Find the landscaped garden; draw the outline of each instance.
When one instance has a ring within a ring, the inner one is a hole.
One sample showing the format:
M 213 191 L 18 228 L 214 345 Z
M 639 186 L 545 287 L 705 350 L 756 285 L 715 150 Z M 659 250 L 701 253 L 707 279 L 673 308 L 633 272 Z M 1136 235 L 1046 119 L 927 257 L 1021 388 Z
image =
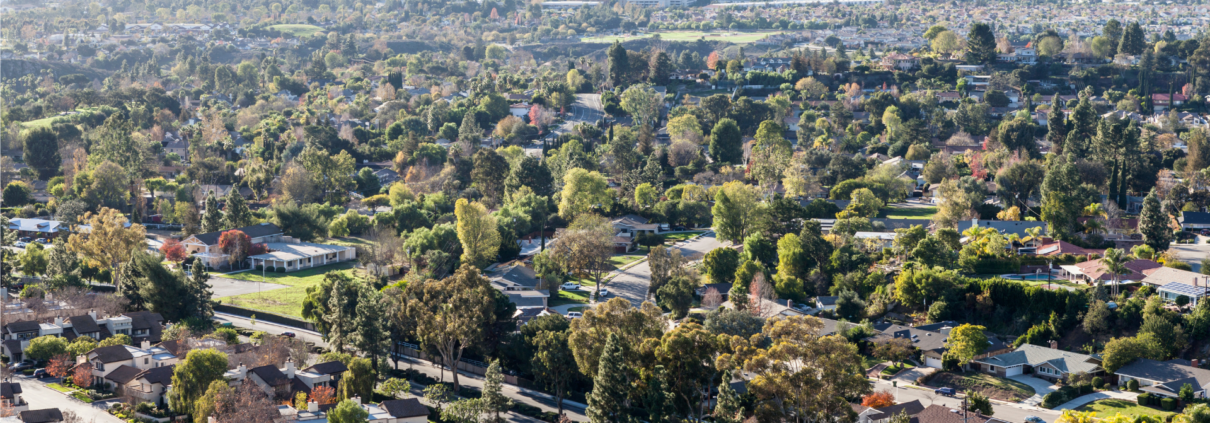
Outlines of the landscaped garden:
M 929 381 L 929 385 L 939 387 L 950 387 L 959 391 L 972 390 L 994 399 L 1012 402 L 1018 402 L 1030 398 L 1035 394 L 1035 390 L 1026 384 L 1013 380 L 979 372 L 966 372 L 962 373 L 946 372 L 941 372 L 934 375 Z

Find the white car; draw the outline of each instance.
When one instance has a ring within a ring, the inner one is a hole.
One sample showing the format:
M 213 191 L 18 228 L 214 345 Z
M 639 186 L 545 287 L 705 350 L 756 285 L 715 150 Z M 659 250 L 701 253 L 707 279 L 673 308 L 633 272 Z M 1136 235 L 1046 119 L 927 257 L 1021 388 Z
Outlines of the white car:
M 18 241 L 14 243 L 14 246 L 17 248 L 24 248 L 29 244 L 26 242 L 22 241 Z
M 574 283 L 568 282 L 570 283 L 565 283 L 561 285 L 561 289 L 566 290 L 579 290 L 581 289 L 581 285 L 576 283 Z
M 605 297 L 609 295 L 609 291 L 607 289 L 603 288 L 602 287 L 599 291 L 599 296 L 601 297 Z
M 568 312 L 565 316 L 569 319 L 574 319 L 583 317 L 581 312 Z

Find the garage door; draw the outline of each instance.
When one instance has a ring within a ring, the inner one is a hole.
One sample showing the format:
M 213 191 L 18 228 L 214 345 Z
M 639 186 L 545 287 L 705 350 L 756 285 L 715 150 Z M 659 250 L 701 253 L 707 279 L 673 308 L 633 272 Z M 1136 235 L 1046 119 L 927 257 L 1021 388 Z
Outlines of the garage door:
M 935 368 L 940 369 L 942 368 L 942 361 L 939 359 L 928 357 L 925 358 L 925 363 L 927 367 Z
M 1005 375 L 1010 377 L 1012 376 L 1021 375 L 1023 372 L 1023 366 L 1013 366 L 1015 367 L 1006 368 L 1005 371 L 1006 371 Z

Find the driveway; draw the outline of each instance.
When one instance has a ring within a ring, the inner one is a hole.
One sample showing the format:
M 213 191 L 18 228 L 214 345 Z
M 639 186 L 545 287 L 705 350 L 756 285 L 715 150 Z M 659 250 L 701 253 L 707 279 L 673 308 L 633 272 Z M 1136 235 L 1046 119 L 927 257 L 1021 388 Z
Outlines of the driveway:
M 1026 384 L 1035 390 L 1035 394 L 1021 403 L 1033 406 L 1040 406 L 1044 396 L 1058 389 L 1059 388 L 1050 382 L 1042 379 L 1027 375 L 1010 376 L 1009 379 Z
M 916 384 L 918 379 L 924 376 L 934 374 L 939 369 L 928 367 L 924 367 L 922 366 L 909 369 L 902 371 L 896 375 L 893 379 L 898 381 L 903 384 Z
M 643 262 L 624 270 L 619 271 L 615 277 L 604 285 L 612 295 L 629 300 L 637 307 L 647 298 L 647 293 L 650 282 L 651 270 L 648 262 L 644 260 Z M 718 240 L 714 232 L 708 232 L 701 237 L 677 244 L 674 248 L 679 249 L 683 257 L 693 257 L 704 254 L 716 248 L 723 247 L 723 243 Z
M 1180 261 L 1190 264 L 1194 272 L 1199 272 L 1201 266 L 1200 261 L 1210 253 L 1210 244 L 1204 244 L 1204 237 L 1199 236 L 1197 239 L 1200 244 L 1180 244 L 1172 243 L 1169 248 L 1170 251 L 1176 254 Z
M 46 387 L 44 383 L 38 380 L 18 376 L 12 380 L 21 384 L 22 391 L 22 398 L 29 403 L 29 410 L 56 408 L 63 412 L 71 412 L 82 419 L 82 421 L 98 423 L 119 423 L 123 421 L 111 415 L 106 411 L 113 401 L 98 402 L 91 404 L 87 404 Z
M 1084 405 L 1098 400 L 1107 399 L 1118 399 L 1132 401 L 1137 401 L 1137 393 L 1117 391 L 1103 391 L 1081 396 L 1055 408 L 1058 411 L 1077 408 Z

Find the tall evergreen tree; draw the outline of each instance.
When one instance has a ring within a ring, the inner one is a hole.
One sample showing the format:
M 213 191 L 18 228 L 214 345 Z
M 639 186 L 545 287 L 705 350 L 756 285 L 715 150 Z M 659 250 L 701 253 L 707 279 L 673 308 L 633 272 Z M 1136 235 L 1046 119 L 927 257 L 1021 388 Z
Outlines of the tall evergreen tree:
M 1123 32 L 1122 26 L 1118 20 L 1114 19 L 1110 19 L 1104 26 L 1101 34 L 1108 39 L 1113 49 L 1110 56 L 1116 55 L 1118 45 L 1120 42 Z
M 231 229 L 244 227 L 252 225 L 253 221 L 252 215 L 243 196 L 239 194 L 238 189 L 234 185 L 225 198 L 226 208 L 226 212 L 224 216 L 224 223 L 225 227 Z
M 383 299 L 383 295 L 368 284 L 363 283 L 359 285 L 356 313 L 356 332 L 352 335 L 353 344 L 358 350 L 370 356 L 374 368 L 378 368 L 378 358 L 387 352 L 390 346 L 390 334 L 387 320 L 389 316 L 386 307 L 386 303 Z
M 625 360 L 620 338 L 616 333 L 610 333 L 600 357 L 598 372 L 593 384 L 593 390 L 588 397 L 588 406 L 586 413 L 591 423 L 606 423 L 627 422 L 632 420 L 625 403 L 630 388 L 627 382 Z
M 213 293 L 208 283 L 209 275 L 201 261 L 203 260 L 194 260 L 191 270 L 191 274 L 186 281 L 186 291 L 189 297 L 185 299 L 189 308 L 188 314 L 204 322 L 209 322 L 214 314 L 211 300 Z
M 510 399 L 502 393 L 502 383 L 504 379 L 499 362 L 499 360 L 492 360 L 488 368 L 484 377 L 484 385 L 481 398 L 484 402 L 486 410 L 494 416 L 488 421 L 495 422 L 500 422 L 505 421 L 499 416 L 503 412 L 507 412 L 513 404 L 511 399 Z
M 1081 99 L 1077 106 L 1073 109 L 1066 125 L 1068 129 L 1067 136 L 1063 144 L 1064 154 L 1074 154 L 1076 158 L 1087 158 L 1091 148 L 1091 142 L 1097 131 L 1097 122 L 1099 117 L 1094 110 L 1089 99 L 1089 95 L 1081 94 Z
M 1047 116 L 1047 122 L 1048 130 L 1047 139 L 1053 146 L 1052 151 L 1059 155 L 1063 154 L 1063 150 L 1064 142 L 1067 136 L 1067 130 L 1064 113 L 1057 92 L 1052 98 L 1051 106 Z
M 670 418 L 675 412 L 675 408 L 671 401 L 676 397 L 667 390 L 666 378 L 664 366 L 657 366 L 653 375 L 652 375 L 647 388 L 648 391 L 643 400 L 648 417 L 646 422 L 651 423 L 668 423 L 676 421 Z
M 205 211 L 202 220 L 202 232 L 206 233 L 220 231 L 224 229 L 224 216 L 218 205 L 218 201 L 213 191 L 207 194 L 205 201 Z
M 716 124 L 711 132 L 711 139 L 709 147 L 709 152 L 715 161 L 721 163 L 729 163 L 736 164 L 742 162 L 742 135 L 737 123 L 733 120 L 729 118 L 723 118 Z
M 744 410 L 738 393 L 731 387 L 730 383 L 732 379 L 730 371 L 724 373 L 720 385 L 715 408 L 713 412 L 714 421 L 718 423 L 739 423 L 743 421 L 743 414 Z
M 971 26 L 968 35 L 968 49 L 966 53 L 966 59 L 968 63 L 975 64 L 986 64 L 990 63 L 996 59 L 996 44 L 995 37 L 990 26 L 985 23 L 976 23 Z
M 1146 197 L 1144 201 L 1139 223 L 1139 232 L 1143 235 L 1144 243 L 1158 252 L 1167 250 L 1173 237 L 1173 232 L 1170 226 L 1171 218 L 1162 211 L 1155 188 L 1153 188 Z
M 55 175 L 58 171 L 61 163 L 56 133 L 47 127 L 36 127 L 22 133 L 23 149 L 23 157 L 27 165 L 35 171 L 39 180 L 47 180 Z
M 630 71 L 630 67 L 628 54 L 626 50 L 619 42 L 616 41 L 607 51 L 608 61 L 608 80 L 611 85 L 616 88 L 625 86 L 628 80 L 627 77 Z
M 1146 48 L 1146 43 L 1145 36 L 1138 22 L 1132 22 L 1126 28 L 1123 34 L 1117 49 L 1118 53 L 1130 55 L 1141 55 Z

